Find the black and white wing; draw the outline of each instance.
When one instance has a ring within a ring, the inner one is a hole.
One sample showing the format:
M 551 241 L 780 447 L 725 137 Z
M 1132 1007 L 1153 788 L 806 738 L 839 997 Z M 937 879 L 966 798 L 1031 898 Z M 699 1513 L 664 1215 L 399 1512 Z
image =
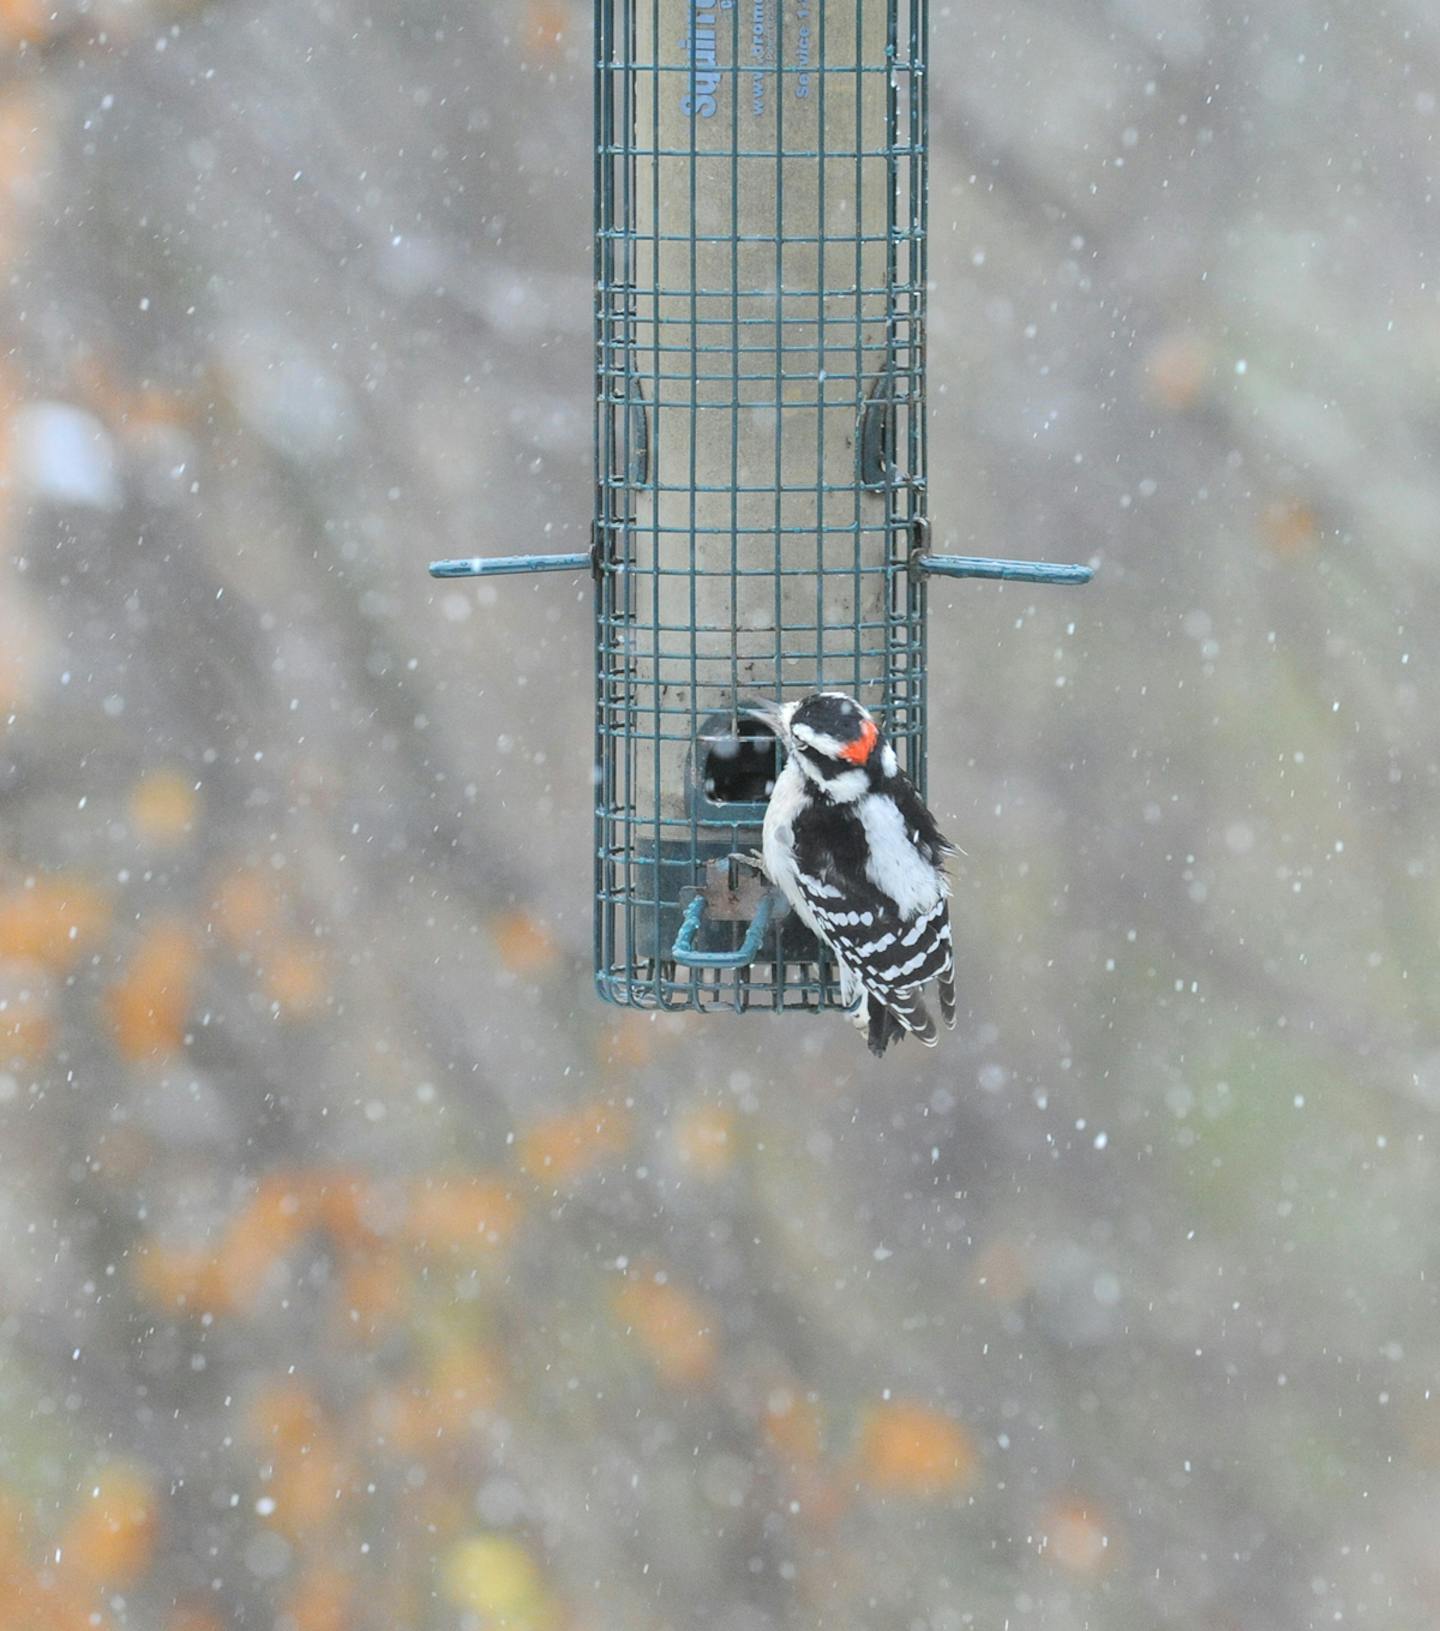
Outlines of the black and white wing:
M 839 966 L 843 1002 L 861 1005 L 856 1021 L 868 1024 L 871 1051 L 882 1054 L 888 1042 L 907 1031 L 926 1046 L 935 1046 L 938 1032 L 923 1000 L 922 989 L 932 979 L 938 980 L 941 1015 L 951 1028 L 955 1022 L 954 976 L 948 893 L 941 888 L 932 902 L 906 919 L 889 896 L 866 881 L 842 876 L 829 856 L 810 872 L 798 871 L 796 880 L 819 933 L 829 945 Z

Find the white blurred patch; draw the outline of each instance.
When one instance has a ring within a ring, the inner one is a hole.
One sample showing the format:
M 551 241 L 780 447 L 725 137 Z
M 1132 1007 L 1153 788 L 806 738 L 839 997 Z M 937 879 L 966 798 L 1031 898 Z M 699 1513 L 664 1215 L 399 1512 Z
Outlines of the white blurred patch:
M 63 402 L 41 401 L 24 405 L 17 414 L 14 428 L 17 480 L 30 496 L 54 503 L 104 510 L 119 509 L 123 497 L 114 442 L 100 420 L 85 410 Z
M 355 429 L 355 411 L 347 385 L 289 333 L 259 327 L 228 333 L 221 344 L 242 418 L 276 449 L 301 460 L 339 456 Z

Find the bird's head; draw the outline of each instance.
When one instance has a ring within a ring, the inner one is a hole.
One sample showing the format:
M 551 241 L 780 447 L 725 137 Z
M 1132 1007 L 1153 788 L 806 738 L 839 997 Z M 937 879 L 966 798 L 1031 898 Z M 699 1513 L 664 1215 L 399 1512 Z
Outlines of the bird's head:
M 824 690 L 787 704 L 763 703 L 748 711 L 766 724 L 782 742 L 803 773 L 839 803 L 858 798 L 871 784 L 873 770 L 887 777 L 896 773 L 895 754 L 867 709 L 849 694 Z

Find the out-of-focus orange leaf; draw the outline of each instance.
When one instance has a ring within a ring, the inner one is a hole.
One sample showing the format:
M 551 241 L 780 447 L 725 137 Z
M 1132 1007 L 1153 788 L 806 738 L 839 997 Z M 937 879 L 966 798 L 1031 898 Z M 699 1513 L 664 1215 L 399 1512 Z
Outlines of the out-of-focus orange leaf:
M 66 972 L 100 937 L 109 922 L 109 908 L 93 886 L 79 877 L 56 874 L 35 877 L 21 888 L 0 895 L 0 958 L 36 962 L 55 972 Z
M 269 1505 L 264 1515 L 273 1526 L 297 1542 L 327 1527 L 338 1515 L 341 1504 L 336 1495 L 347 1487 L 351 1470 L 319 1401 L 302 1383 L 288 1378 L 266 1385 L 251 1403 L 246 1416 L 249 1438 L 269 1461 L 272 1473 L 265 1490 Z
M 915 1401 L 888 1401 L 871 1410 L 863 1425 L 859 1449 L 859 1474 L 873 1488 L 886 1493 L 930 1497 L 956 1492 L 970 1486 L 977 1472 L 977 1455 L 969 1433 L 949 1416 Z
M 28 87 L 12 79 L 0 104 L 0 267 L 10 266 L 29 243 L 28 219 L 46 195 L 39 179 L 50 163 L 56 119 L 53 102 L 39 87 Z M 0 44 L 40 40 L 50 36 L 57 10 L 45 0 L 0 0 Z
M 422 1396 L 422 1389 L 394 1385 L 372 1394 L 367 1402 L 367 1417 L 373 1442 L 400 1456 L 414 1456 L 432 1452 L 435 1446 L 435 1435 L 428 1394 Z
M 17 1582 L 25 1574 L 28 1546 L 26 1509 L 8 1490 L 0 1490 L 0 1602 L 2 1602 L 7 1585 Z
M 702 1384 L 712 1373 L 717 1355 L 711 1314 L 694 1298 L 666 1280 L 647 1274 L 628 1281 L 615 1296 L 615 1308 L 618 1318 L 634 1331 L 662 1379 L 673 1385 Z
M 214 1254 L 207 1251 L 174 1248 L 152 1241 L 141 1245 L 136 1252 L 132 1274 L 137 1292 L 148 1301 L 163 1308 L 202 1313 L 212 1309 L 222 1298 Z
M 165 1631 L 226 1631 L 221 1620 L 213 1613 L 202 1607 L 189 1605 L 178 1608 L 169 1620 L 165 1622 Z
M 156 771 L 143 776 L 132 789 L 130 800 L 130 818 L 137 837 L 143 842 L 155 845 L 174 845 L 193 831 L 198 801 L 193 783 L 178 773 L 171 771 Z
M 597 1055 L 602 1063 L 624 1070 L 637 1070 L 648 1064 L 653 1056 L 657 1035 L 653 1014 L 640 1011 L 622 1013 L 615 1017 L 608 1029 L 599 1033 L 596 1045 Z
M 502 1179 L 473 1175 L 418 1179 L 411 1187 L 403 1234 L 412 1245 L 426 1250 L 470 1253 L 502 1245 L 514 1231 L 521 1215 L 520 1203 Z
M 107 1587 L 124 1588 L 141 1577 L 149 1567 L 154 1553 L 158 1521 L 153 1481 L 144 1470 L 132 1464 L 116 1464 L 104 1468 L 77 1503 L 67 1523 L 59 1550 L 67 1574 Z
M 1049 1554 L 1060 1566 L 1077 1575 L 1094 1575 L 1106 1569 L 1112 1561 L 1110 1538 L 1096 1508 L 1079 1499 L 1069 1498 L 1058 1503 L 1047 1513 L 1045 1527 Z
M 53 26 L 53 9 L 41 0 L 0 0 L 0 39 L 11 44 L 27 43 L 36 44 L 47 38 Z
M 292 1018 L 308 1017 L 318 1011 L 328 995 L 329 985 L 325 961 L 310 941 L 292 937 L 278 947 L 265 961 L 265 986 L 267 998 L 278 1005 L 283 1015 Z
M 173 920 L 152 926 L 137 947 L 121 980 L 107 992 L 107 1007 L 117 1046 L 124 1057 L 132 1060 L 178 1051 L 183 1045 L 185 1022 L 191 1003 L 197 956 L 196 943 L 186 928 Z
M 308 1449 L 276 1459 L 267 1491 L 274 1503 L 269 1522 L 293 1540 L 312 1538 L 338 1517 L 340 1498 L 350 1478 L 349 1465 L 327 1428 L 319 1429 Z
M 1180 333 L 1167 336 L 1155 344 L 1146 358 L 1145 366 L 1149 394 L 1168 410 L 1179 412 L 1191 406 L 1199 396 L 1212 372 L 1213 362 L 1209 347 L 1198 336 Z
M 94 1586 L 79 1583 L 62 1571 L 48 1571 L 42 1576 L 28 1572 L 0 1600 L 4 1631 L 111 1631 L 114 1623 L 109 1615 L 96 1608 Z
M 438 1434 L 453 1436 L 463 1434 L 474 1426 L 477 1414 L 492 1410 L 500 1400 L 502 1385 L 500 1371 L 494 1359 L 479 1345 L 467 1343 L 448 1346 L 438 1355 L 430 1369 L 426 1384 L 427 1423 L 431 1440 Z
M 366 1341 L 375 1341 L 402 1318 L 409 1300 L 410 1277 L 405 1264 L 395 1251 L 380 1248 L 354 1251 L 346 1260 L 342 1269 L 340 1302 L 344 1329 L 353 1332 Z
M 221 936 L 238 950 L 246 949 L 278 924 L 281 914 L 280 898 L 271 880 L 256 869 L 245 868 L 232 873 L 219 884 L 212 907 L 214 925 Z
M 303 1576 L 285 1605 L 285 1618 L 280 1621 L 297 1631 L 345 1631 L 351 1623 L 350 1614 L 354 1589 L 349 1579 L 340 1570 L 322 1565 L 311 1569 Z
M 702 1104 L 681 1113 L 674 1126 L 674 1143 L 680 1159 L 704 1177 L 716 1178 L 729 1167 L 735 1152 L 735 1119 L 733 1111 L 726 1105 Z
M 517 908 L 498 915 L 491 923 L 491 932 L 502 963 L 512 973 L 524 976 L 538 975 L 550 967 L 558 957 L 558 948 L 544 926 L 530 913 Z
M 799 1464 L 812 1464 L 819 1459 L 821 1444 L 821 1427 L 819 1410 L 814 1402 L 788 1388 L 774 1390 L 767 1401 L 763 1421 L 764 1434 L 771 1447 L 782 1459 Z
M 263 1387 L 252 1402 L 246 1416 L 249 1435 L 264 1454 L 278 1456 L 295 1456 L 306 1452 L 316 1443 L 323 1426 L 323 1410 L 314 1395 L 299 1382 L 288 1378 L 270 1383 Z
M 1267 548 L 1281 558 L 1293 558 L 1309 552 L 1317 544 L 1319 535 L 1317 518 L 1313 510 L 1303 502 L 1292 499 L 1272 502 L 1264 507 L 1260 520 L 1261 534 Z
M 987 1244 L 978 1254 L 973 1265 L 973 1282 L 985 1295 L 1003 1304 L 1015 1303 L 1029 1291 L 1032 1281 L 1031 1266 L 1025 1255 L 1015 1243 L 1004 1237 L 998 1237 Z
M 46 991 L 32 988 L 27 982 L 0 981 L 0 1062 L 13 1066 L 36 1064 L 48 1054 L 54 1039 L 54 1025 Z
M 217 1260 L 218 1289 L 228 1307 L 242 1311 L 252 1305 L 262 1288 L 269 1270 L 301 1237 L 316 1227 L 321 1217 L 319 1189 L 308 1175 L 283 1173 L 262 1180 L 253 1199 L 232 1221 L 223 1236 Z
M 561 54 L 566 30 L 571 20 L 571 10 L 559 0 L 526 0 L 526 30 L 531 58 L 553 58 Z
M 348 1168 L 318 1170 L 309 1175 L 308 1184 L 318 1220 L 340 1246 L 353 1246 L 370 1243 L 378 1237 L 367 1222 L 365 1215 L 371 1192 L 370 1181 L 362 1174 Z
M 624 1109 L 606 1101 L 597 1101 L 538 1123 L 521 1136 L 517 1144 L 520 1167 L 533 1178 L 559 1186 L 569 1182 L 605 1158 L 624 1153 L 631 1137 L 630 1117 Z

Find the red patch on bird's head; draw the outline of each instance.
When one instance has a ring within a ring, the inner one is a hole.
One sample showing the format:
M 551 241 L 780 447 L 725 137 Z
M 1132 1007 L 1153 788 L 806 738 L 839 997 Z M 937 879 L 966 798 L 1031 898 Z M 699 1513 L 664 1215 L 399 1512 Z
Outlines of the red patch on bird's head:
M 871 720 L 865 719 L 861 721 L 860 734 L 856 740 L 840 748 L 839 756 L 852 764 L 861 765 L 867 763 L 879 736 L 878 728 Z

